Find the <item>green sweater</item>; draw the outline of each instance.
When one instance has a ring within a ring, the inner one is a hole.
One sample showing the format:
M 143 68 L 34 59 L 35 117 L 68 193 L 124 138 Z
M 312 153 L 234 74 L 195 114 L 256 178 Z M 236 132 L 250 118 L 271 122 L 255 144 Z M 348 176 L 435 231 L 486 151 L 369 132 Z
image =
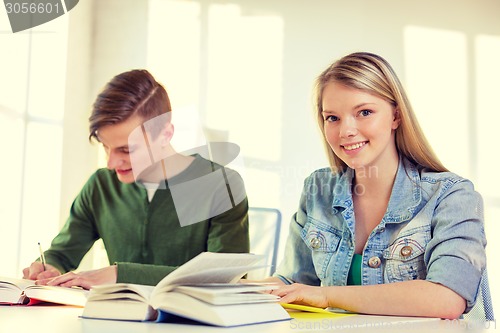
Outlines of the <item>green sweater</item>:
M 231 195 L 232 208 L 215 216 L 196 223 L 181 226 L 175 206 L 175 199 L 170 188 L 158 189 L 149 203 L 145 187 L 137 184 L 124 184 L 118 180 L 114 171 L 100 169 L 92 175 L 72 204 L 69 218 L 60 232 L 53 240 L 49 249 L 45 252 L 46 262 L 56 267 L 62 272 L 67 272 L 75 269 L 96 240 L 102 238 L 110 264 L 117 264 L 117 282 L 125 282 L 154 285 L 176 268 L 203 251 L 218 252 L 249 252 L 248 219 L 248 204 L 241 177 L 235 172 L 195 155 L 195 159 L 186 170 L 168 181 L 174 192 L 173 184 L 183 184 L 203 176 L 214 174 L 213 170 L 224 171 L 225 181 L 213 182 L 208 196 L 203 196 L 200 203 L 200 191 L 194 191 L 189 207 L 196 212 L 209 206 L 220 205 L 220 201 L 214 198 L 228 196 L 230 184 L 236 184 L 239 189 L 239 200 L 235 195 Z

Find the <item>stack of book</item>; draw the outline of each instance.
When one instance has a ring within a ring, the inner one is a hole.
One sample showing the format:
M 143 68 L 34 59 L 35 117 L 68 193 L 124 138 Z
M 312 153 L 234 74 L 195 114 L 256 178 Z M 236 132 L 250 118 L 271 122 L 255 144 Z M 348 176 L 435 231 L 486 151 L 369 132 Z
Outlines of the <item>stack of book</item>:
M 36 285 L 34 281 L 21 279 L 0 278 L 0 304 L 32 305 L 46 302 L 84 307 L 82 317 L 115 320 L 170 322 L 190 321 L 219 326 L 235 326 L 291 319 L 289 314 L 279 303 L 279 298 L 269 292 L 277 286 L 273 284 L 259 283 L 237 283 L 245 274 L 254 269 L 263 268 L 259 263 L 263 260 L 263 256 L 247 254 L 204 252 L 178 268 L 159 282 L 156 286 L 122 283 L 99 285 L 94 287 L 89 291 L 83 289 Z
M 278 297 L 268 292 L 277 286 L 271 284 L 253 283 L 237 283 L 247 272 L 253 269 L 262 268 L 257 264 L 262 260 L 262 256 L 249 254 L 215 253 L 204 252 L 178 268 L 154 286 L 121 283 L 96 286 L 91 289 L 82 316 L 84 318 L 93 318 L 117 320 L 176 322 L 180 320 L 190 320 L 206 324 L 220 326 L 235 326 L 291 319 L 289 315 L 279 303 Z

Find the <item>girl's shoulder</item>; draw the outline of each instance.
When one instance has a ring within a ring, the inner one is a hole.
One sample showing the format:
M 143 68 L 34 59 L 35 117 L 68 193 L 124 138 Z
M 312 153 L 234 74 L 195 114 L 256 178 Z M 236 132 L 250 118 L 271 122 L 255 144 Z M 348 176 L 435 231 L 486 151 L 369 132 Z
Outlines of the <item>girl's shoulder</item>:
M 473 188 L 472 182 L 468 179 L 461 176 L 456 173 L 449 171 L 436 171 L 413 163 L 408 160 L 404 159 L 403 162 L 403 166 L 408 176 L 412 179 L 416 181 L 421 183 L 421 185 L 425 187 L 426 185 L 433 186 L 437 185 L 441 187 L 448 188 L 453 186 L 457 184 L 463 184 L 464 186 Z
M 439 183 L 448 186 L 452 186 L 456 184 L 461 184 L 473 186 L 472 182 L 470 180 L 450 171 L 438 172 L 427 169 L 420 169 L 420 178 L 422 182 L 426 183 L 435 184 Z

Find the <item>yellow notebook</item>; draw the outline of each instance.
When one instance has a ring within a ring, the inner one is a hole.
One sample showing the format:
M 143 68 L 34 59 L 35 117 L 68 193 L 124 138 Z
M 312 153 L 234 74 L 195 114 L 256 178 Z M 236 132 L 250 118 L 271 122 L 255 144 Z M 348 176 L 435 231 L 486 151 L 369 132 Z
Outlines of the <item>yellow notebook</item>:
M 282 307 L 286 309 L 292 318 L 299 319 L 307 319 L 329 317 L 337 317 L 337 318 L 341 317 L 350 316 L 354 313 L 342 313 L 330 311 L 326 309 L 322 308 L 296 304 L 281 303 Z

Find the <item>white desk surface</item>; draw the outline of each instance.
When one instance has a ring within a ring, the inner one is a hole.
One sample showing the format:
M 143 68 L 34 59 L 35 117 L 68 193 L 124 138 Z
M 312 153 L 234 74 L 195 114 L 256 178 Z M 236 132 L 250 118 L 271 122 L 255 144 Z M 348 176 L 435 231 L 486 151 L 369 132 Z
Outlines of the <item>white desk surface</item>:
M 88 319 L 81 318 L 82 308 L 63 306 L 0 306 L 0 333 L 20 332 L 49 333 L 122 333 L 191 332 L 262 333 L 311 332 L 315 333 L 337 331 L 357 332 L 371 330 L 376 330 L 382 333 L 389 332 L 430 332 L 434 333 L 445 332 L 486 332 L 497 328 L 495 322 L 482 322 L 448 321 L 435 319 L 405 318 L 357 315 L 333 319 L 319 316 L 314 318 L 300 319 L 270 323 L 228 328 L 224 328 L 201 325 L 188 325 L 157 323 L 116 321 Z

